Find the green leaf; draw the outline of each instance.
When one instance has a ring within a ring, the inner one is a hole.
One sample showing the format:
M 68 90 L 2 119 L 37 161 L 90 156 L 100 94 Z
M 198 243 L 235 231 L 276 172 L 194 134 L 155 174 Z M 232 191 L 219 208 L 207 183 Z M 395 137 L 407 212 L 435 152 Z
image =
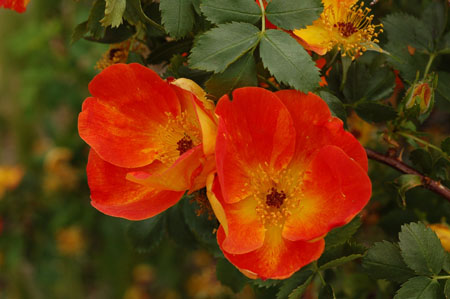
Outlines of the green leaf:
M 198 242 L 207 248 L 214 256 L 219 257 L 224 257 L 220 250 L 217 244 L 216 237 L 214 232 L 218 227 L 218 223 L 216 220 L 210 219 L 207 213 L 204 213 L 198 216 L 197 217 L 197 212 L 201 206 L 196 202 L 189 202 L 188 199 L 190 197 L 185 196 L 182 200 L 186 201 L 183 205 L 183 211 L 185 220 L 192 233 Z
M 320 0 L 304 0 L 300 1 L 294 0 L 271 0 L 266 7 L 266 15 L 269 21 L 275 25 L 284 29 L 291 30 L 303 28 L 311 24 L 318 19 L 323 10 L 322 4 Z
M 326 248 L 325 250 L 334 246 L 338 245 L 343 244 L 349 240 L 356 232 L 360 226 L 361 222 L 359 217 L 355 217 L 353 220 L 344 226 L 336 228 L 329 232 L 325 238 L 325 242 Z
M 431 35 L 434 40 L 438 39 L 444 31 L 447 20 L 447 14 L 446 5 L 443 1 L 435 0 L 430 3 L 425 10 L 422 15 L 421 19 L 428 29 Z
M 270 288 L 278 285 L 282 282 L 281 280 L 269 279 L 263 280 L 259 279 L 255 279 L 251 282 L 256 286 L 260 288 Z
M 283 282 L 277 294 L 277 299 L 284 299 L 288 298 L 291 293 L 298 287 L 304 284 L 312 277 L 313 273 L 308 267 L 302 269 L 294 274 L 289 278 L 283 281 Z
M 425 68 L 428 61 L 428 55 L 422 54 L 417 51 L 412 55 L 409 53 L 407 45 L 408 44 L 400 43 L 394 40 L 390 40 L 384 47 L 390 54 L 387 58 L 390 65 L 392 65 L 395 69 L 399 70 L 402 78 L 411 84 L 415 81 L 416 74 L 418 71 L 422 74 Z
M 446 281 L 444 289 L 444 294 L 446 299 L 450 299 L 450 281 L 449 279 L 447 280 Z
M 433 160 L 431 154 L 427 151 L 423 149 L 416 149 L 410 153 L 410 159 L 414 165 L 414 166 L 418 168 L 418 170 L 426 174 L 429 174 L 432 170 Z
M 124 25 L 126 24 L 123 24 L 117 28 L 107 27 L 102 37 L 98 39 L 95 39 L 88 36 L 84 39 L 94 41 L 100 43 L 110 44 L 119 43 L 126 40 L 130 37 L 135 33 L 134 28 L 135 27 Z
M 311 282 L 314 276 L 311 275 L 306 281 L 297 287 L 289 294 L 288 299 L 302 299 L 303 297 L 303 293 L 304 293 Z
M 382 22 L 384 26 L 385 31 L 388 35 L 388 39 L 396 42 L 402 44 L 409 45 L 417 49 L 422 50 L 432 50 L 433 44 L 432 36 L 427 27 L 422 21 L 413 16 L 401 13 L 396 13 L 386 16 Z
M 407 265 L 417 273 L 427 275 L 436 275 L 441 271 L 445 258 L 445 252 L 440 241 L 434 232 L 422 223 L 421 222 L 408 224 L 403 225 L 399 234 L 401 253 L 402 256 Z
M 228 66 L 237 60 L 250 50 L 255 47 L 258 41 L 259 29 L 253 25 L 245 23 L 233 23 L 229 24 L 222 24 L 199 37 L 194 44 L 189 60 L 191 67 L 217 73 L 223 72 Z
M 249 0 L 204 0 L 200 7 L 203 13 L 207 19 L 216 24 L 228 23 L 233 22 L 242 22 L 254 24 L 261 18 L 261 11 L 258 5 L 255 1 Z
M 181 54 L 189 51 L 192 46 L 192 40 L 184 39 L 185 40 L 174 41 L 170 41 L 165 43 L 160 46 L 154 48 L 151 52 L 147 59 L 147 63 L 152 64 L 158 64 L 162 62 L 166 62 L 170 60 L 175 54 Z
M 280 30 L 267 30 L 263 35 L 260 46 L 260 55 L 264 65 L 275 77 L 279 82 L 283 82 L 301 91 L 306 92 L 315 89 L 320 81 L 319 72 L 317 68 L 309 55 L 298 42 L 287 33 Z
M 196 240 L 185 221 L 183 209 L 184 209 L 184 204 L 189 204 L 185 201 L 181 200 L 174 206 L 169 209 L 165 212 L 166 218 L 166 225 L 167 231 L 171 239 L 181 246 L 191 248 L 195 248 L 196 244 Z
M 346 98 L 350 102 L 356 102 L 362 100 L 376 101 L 387 98 L 392 94 L 395 86 L 395 75 L 390 68 L 386 67 L 369 68 L 369 66 L 358 61 L 351 64 L 348 70 L 343 92 Z M 351 61 L 351 59 L 347 57 L 343 57 L 343 65 L 345 66 L 344 61 Z
M 326 284 L 321 289 L 319 293 L 318 299 L 335 299 L 336 297 L 334 292 L 331 286 L 332 285 Z
M 105 26 L 104 28 L 100 22 L 100 20 L 104 17 L 105 5 L 105 1 L 103 0 L 96 0 L 93 5 L 90 12 L 88 19 L 87 27 L 89 31 L 94 39 L 98 39 L 102 38 L 105 32 Z
M 239 87 L 250 86 L 257 86 L 257 80 L 256 67 L 255 60 L 252 53 L 247 53 L 242 57 L 232 64 L 223 72 L 218 74 L 214 74 L 206 83 L 205 86 L 208 93 L 213 95 L 218 98 L 225 94 L 229 93 L 233 90 Z
M 401 176 L 394 180 L 394 184 L 397 188 L 398 193 L 403 203 L 403 205 L 406 205 L 406 197 L 405 193 L 409 190 L 422 185 L 421 177 L 417 175 L 409 174 L 404 174 L 406 175 L 401 175 Z
M 397 113 L 395 109 L 389 106 L 375 102 L 369 102 L 361 102 L 356 105 L 355 110 L 358 115 L 359 116 L 366 121 L 371 122 L 383 122 L 395 119 L 397 117 Z
M 106 27 L 111 26 L 112 28 L 117 27 L 123 22 L 122 18 L 126 8 L 126 0 L 106 0 L 105 14 L 104 18 L 100 21 L 104 27 Z
M 446 154 L 450 155 L 450 137 L 448 137 L 442 141 L 441 144 L 441 148 Z
M 147 6 L 150 12 L 150 16 L 155 19 L 155 21 L 151 19 L 146 14 L 143 9 L 141 4 L 141 0 L 127 0 L 126 10 L 123 17 L 132 25 L 136 25 L 140 22 L 150 25 L 147 28 L 147 35 L 154 36 L 160 36 L 165 34 L 164 28 L 160 24 L 161 20 L 160 19 L 159 4 L 154 2 Z
M 142 252 L 148 252 L 154 249 L 161 241 L 163 237 L 165 232 L 164 227 L 164 222 L 165 222 L 163 213 L 150 218 L 145 220 L 140 221 L 132 222 L 128 229 L 128 235 L 133 245 L 137 251 Z
M 160 0 L 160 8 L 161 12 L 162 22 L 169 35 L 177 39 L 183 37 L 192 30 L 194 24 L 195 18 L 194 9 L 191 0 Z
M 78 24 L 75 28 L 72 34 L 72 35 L 71 43 L 73 44 L 74 43 L 83 37 L 89 30 L 87 26 L 88 22 L 89 21 L 85 21 L 85 22 Z
M 361 254 L 352 254 L 352 255 L 341 257 L 339 258 L 326 263 L 320 266 L 320 270 L 323 270 L 340 266 L 356 259 L 363 257 L 363 255 Z
M 400 289 L 397 292 L 394 298 L 395 299 L 439 299 L 439 289 L 440 287 L 438 282 L 427 277 L 422 276 L 418 276 L 410 279 L 402 285 Z
M 229 287 L 236 293 L 240 292 L 247 282 L 250 280 L 242 274 L 238 269 L 225 259 L 222 258 L 217 261 L 216 269 L 217 279 L 224 285 Z
M 320 91 L 318 94 L 327 104 L 333 116 L 335 116 L 339 118 L 344 122 L 346 121 L 347 117 L 346 109 L 345 108 L 343 104 L 337 97 L 330 93 L 326 91 Z
M 438 74 L 438 85 L 437 90 L 441 96 L 445 98 L 448 101 L 450 101 L 450 73 L 442 71 L 439 71 Z
M 382 241 L 374 244 L 368 251 L 366 255 L 363 259 L 362 266 L 370 276 L 376 279 L 386 279 L 400 283 L 404 282 L 416 274 L 413 271 L 407 267 L 401 256 L 399 247 L 395 244 L 386 241 Z
M 446 258 L 443 265 L 443 270 L 448 273 L 450 274 L 450 253 L 448 252 L 446 252 Z
M 438 49 L 437 49 L 440 54 L 450 54 L 450 32 L 447 32 L 440 40 L 439 42 Z

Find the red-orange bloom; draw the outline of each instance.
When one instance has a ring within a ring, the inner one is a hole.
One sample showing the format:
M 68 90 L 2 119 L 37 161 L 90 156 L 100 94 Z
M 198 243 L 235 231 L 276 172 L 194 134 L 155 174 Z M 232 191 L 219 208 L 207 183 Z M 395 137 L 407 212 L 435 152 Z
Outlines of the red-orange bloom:
M 10 9 L 14 9 L 16 11 L 20 13 L 22 13 L 26 11 L 26 8 L 30 0 L 0 0 L 0 8 L 2 7 Z
M 135 220 L 151 217 L 165 210 L 176 203 L 182 196 L 186 190 L 195 191 L 205 186 L 206 177 L 215 167 L 213 155 L 216 123 L 214 115 L 194 93 L 179 87 L 187 84 L 167 83 L 153 71 L 138 64 L 116 64 L 105 69 L 90 82 L 89 89 L 92 95 L 84 101 L 78 122 L 79 134 L 91 147 L 87 169 L 88 181 L 91 192 L 91 204 L 105 214 Z M 210 134 L 214 138 L 207 138 Z
M 348 223 L 367 203 L 371 194 L 371 184 L 367 174 L 367 157 L 363 148 L 354 137 L 343 129 L 342 121 L 332 116 L 325 102 L 313 93 L 308 95 L 292 90 L 286 90 L 273 93 L 264 89 L 248 87 L 234 90 L 232 103 L 226 95 L 220 99 L 216 109 L 219 121 L 216 149 L 217 176 L 208 178 L 208 195 L 213 208 L 221 224 L 217 237 L 219 245 L 227 258 L 244 273 L 251 277 L 282 279 L 288 277 L 303 266 L 317 259 L 325 247 L 323 237 L 333 228 Z

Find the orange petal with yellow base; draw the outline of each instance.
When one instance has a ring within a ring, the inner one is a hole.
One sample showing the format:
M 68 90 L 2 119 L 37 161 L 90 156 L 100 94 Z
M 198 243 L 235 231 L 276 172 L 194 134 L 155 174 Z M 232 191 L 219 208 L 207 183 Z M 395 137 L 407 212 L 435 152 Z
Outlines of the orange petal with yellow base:
M 21 13 L 25 12 L 28 4 L 30 0 L 0 0 L 0 8 L 3 7 L 8 9 L 12 9 L 19 13 Z
M 127 173 L 136 170 L 153 172 L 152 166 L 146 167 L 139 169 L 128 169 L 115 166 L 103 160 L 96 154 L 94 150 L 90 150 L 87 170 L 88 182 L 91 192 L 91 205 L 103 213 L 112 216 L 119 217 L 131 220 L 142 220 L 154 216 L 163 211 L 176 204 L 184 194 L 184 191 L 179 192 L 173 191 L 159 190 L 143 185 L 132 182 L 126 179 Z
M 247 198 L 232 204 L 227 204 L 224 200 L 217 176 L 215 176 L 214 182 L 210 177 L 207 186 L 209 199 L 212 207 L 220 223 L 224 230 L 226 236 L 221 245 L 227 252 L 235 254 L 241 254 L 249 252 L 259 248 L 263 245 L 266 231 L 256 212 L 257 202 L 252 198 Z
M 201 172 L 202 168 L 201 159 L 203 156 L 202 146 L 198 144 L 198 146 L 186 152 L 177 159 L 174 164 L 167 168 L 161 167 L 161 171 L 157 172 L 135 171 L 130 171 L 127 176 L 129 180 L 134 182 L 158 189 L 177 191 L 184 191 L 191 188 L 193 186 L 194 178 Z M 156 164 L 162 165 L 158 160 L 151 165 Z
M 243 183 L 248 182 L 252 171 L 260 167 L 268 167 L 275 170 L 281 170 L 290 162 L 295 148 L 295 132 L 290 114 L 278 98 L 272 92 L 259 88 L 248 87 L 234 90 L 232 103 L 227 96 L 222 97 L 217 105 L 216 113 L 219 117 L 219 125 L 216 143 L 216 156 L 217 170 L 222 188 L 225 202 L 230 203 L 236 202 L 248 196 L 248 189 L 243 188 Z
M 371 194 L 371 182 L 365 171 L 354 161 L 347 156 L 343 150 L 335 146 L 328 145 L 322 148 L 315 156 L 309 166 L 303 182 L 302 195 L 299 200 L 299 204 L 297 208 L 292 210 L 284 225 L 283 232 L 283 237 L 290 240 L 311 240 L 323 236 L 329 231 L 335 227 L 344 225 L 350 221 L 367 203 Z
M 253 251 L 243 254 L 234 254 L 228 253 L 223 246 L 226 237 L 223 229 L 220 225 L 217 235 L 217 241 L 225 256 L 231 263 L 241 270 L 245 274 L 257 278 L 265 279 L 269 278 L 274 279 L 283 279 L 287 278 L 304 266 L 318 259 L 323 251 L 325 241 L 321 239 L 315 242 L 293 241 L 286 240 L 282 238 L 279 228 L 273 227 L 267 230 L 263 246 Z
M 354 136 L 350 133 L 344 130 L 342 121 L 332 116 L 327 104 L 319 97 L 311 93 L 306 94 L 293 90 L 284 90 L 275 93 L 291 113 L 296 131 L 296 146 L 295 161 L 301 163 L 308 163 L 316 150 L 326 145 L 335 145 L 341 148 L 348 156 L 356 161 L 366 172 L 368 168 L 368 160 L 364 149 Z
M 167 123 L 170 114 L 173 118 L 180 114 L 180 103 L 176 94 L 170 86 L 151 70 L 138 64 L 116 64 L 105 69 L 92 80 L 88 88 L 93 96 L 84 102 L 82 111 L 79 116 L 78 125 L 80 135 L 98 154 L 104 160 L 117 166 L 129 168 L 141 167 L 149 164 L 154 161 L 159 149 L 153 134 L 159 126 Z

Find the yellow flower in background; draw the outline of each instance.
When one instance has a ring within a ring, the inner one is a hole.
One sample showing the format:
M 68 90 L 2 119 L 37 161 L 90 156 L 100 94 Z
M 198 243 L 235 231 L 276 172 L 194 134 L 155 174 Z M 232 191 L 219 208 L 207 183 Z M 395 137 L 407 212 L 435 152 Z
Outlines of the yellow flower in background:
M 0 166 L 0 199 L 2 198 L 7 190 L 12 190 L 16 188 L 19 184 L 23 177 L 24 173 L 23 169 L 21 167 L 17 166 Z
M 85 240 L 82 232 L 79 226 L 72 226 L 59 230 L 56 236 L 58 250 L 62 255 L 73 256 L 80 254 L 84 250 L 85 246 Z
M 376 38 L 382 31 L 383 24 L 376 25 L 372 25 L 373 15 L 369 15 L 371 9 L 367 8 L 363 8 L 363 4 L 356 4 L 357 0 L 321 0 L 324 6 L 324 10 L 318 20 L 314 21 L 312 25 L 308 26 L 304 29 L 294 30 L 293 33 L 300 38 L 301 43 L 308 49 L 313 51 L 320 55 L 324 55 L 336 46 L 341 51 L 343 56 L 349 55 L 353 60 L 368 49 L 383 51 L 375 44 L 379 42 Z
M 61 190 L 73 190 L 78 184 L 79 177 L 76 169 L 71 165 L 70 161 L 72 160 L 73 154 L 71 150 L 67 148 L 61 147 L 55 147 L 48 152 L 45 157 L 44 164 L 45 173 L 44 182 L 44 190 L 51 192 Z
M 441 224 L 432 224 L 428 226 L 434 231 L 440 240 L 442 245 L 446 251 L 450 252 L 450 229 L 447 225 Z
M 348 130 L 357 138 L 360 143 L 364 146 L 368 145 L 371 141 L 376 139 L 377 133 L 377 127 L 368 123 L 360 118 L 355 112 L 352 112 L 347 119 Z

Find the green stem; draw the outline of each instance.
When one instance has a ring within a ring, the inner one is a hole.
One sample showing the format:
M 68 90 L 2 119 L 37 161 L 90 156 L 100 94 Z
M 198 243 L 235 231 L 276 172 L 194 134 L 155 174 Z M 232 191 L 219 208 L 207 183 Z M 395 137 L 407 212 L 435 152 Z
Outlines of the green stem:
M 265 10 L 264 5 L 262 0 L 259 0 L 260 7 L 262 16 L 262 20 L 261 31 L 262 35 L 265 31 Z
M 431 53 L 429 57 L 429 59 L 425 69 L 424 76 L 423 75 L 424 79 L 427 75 L 431 67 L 432 63 L 437 55 L 435 54 L 437 53 Z
M 417 142 L 422 144 L 426 146 L 434 149 L 441 153 L 442 155 L 447 156 L 447 154 L 446 153 L 442 151 L 442 149 L 426 141 L 408 133 L 402 132 L 396 132 L 398 135 L 415 140 Z
M 318 274 L 321 281 L 324 286 L 326 285 L 326 283 L 320 271 L 317 271 L 317 275 Z
M 324 67 L 323 67 L 321 71 L 321 75 L 325 75 L 328 70 L 332 65 L 335 61 L 339 53 L 339 51 L 335 49 L 335 52 L 330 60 L 331 61 L 328 61 Z
M 314 271 L 314 272 L 318 274 L 321 281 L 324 286 L 326 285 L 326 283 L 323 276 L 319 270 L 319 268 L 317 264 L 317 261 L 313 263 Z
M 443 276 L 433 276 L 433 279 L 438 279 L 436 280 L 443 279 L 450 279 L 450 275 L 447 275 Z

